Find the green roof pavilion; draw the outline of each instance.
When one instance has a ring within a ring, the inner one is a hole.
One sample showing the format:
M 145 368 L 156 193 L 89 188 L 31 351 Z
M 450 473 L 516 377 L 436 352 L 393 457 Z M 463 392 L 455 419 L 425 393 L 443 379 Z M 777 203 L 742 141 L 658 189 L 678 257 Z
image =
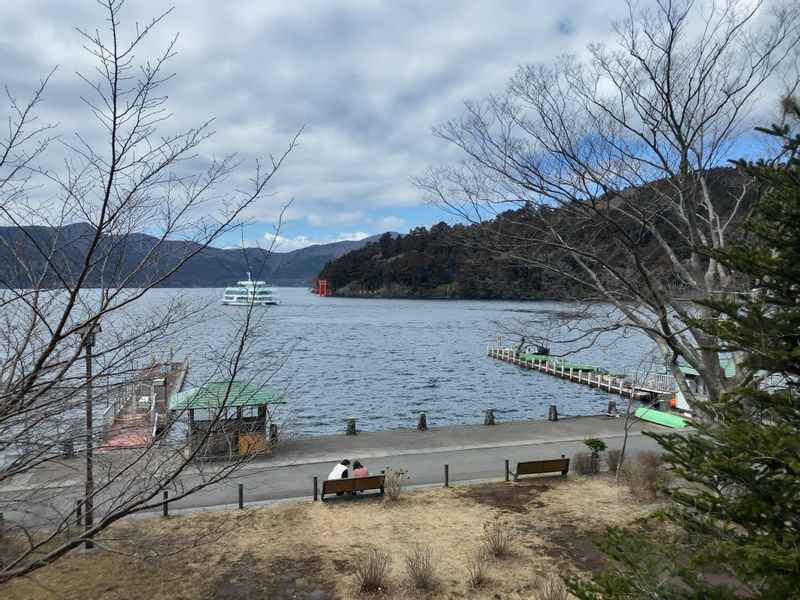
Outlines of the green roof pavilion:
M 169 404 L 169 411 L 215 409 L 223 406 L 230 407 L 260 406 L 270 404 L 282 404 L 286 402 L 280 393 L 271 388 L 250 383 L 235 380 L 227 381 L 210 382 L 194 388 L 172 395 Z

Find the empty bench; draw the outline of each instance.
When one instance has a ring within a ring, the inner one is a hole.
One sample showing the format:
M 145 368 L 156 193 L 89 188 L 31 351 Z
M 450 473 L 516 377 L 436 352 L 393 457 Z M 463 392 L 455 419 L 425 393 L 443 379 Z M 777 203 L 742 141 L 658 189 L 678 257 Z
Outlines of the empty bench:
M 385 474 L 361 477 L 327 480 L 323 481 L 320 500 L 324 501 L 326 495 L 341 493 L 362 492 L 373 490 L 379 490 L 379 496 L 384 496 Z M 314 498 L 316 501 L 316 484 Z
M 516 466 L 516 471 L 511 472 L 514 481 L 517 481 L 519 476 L 526 475 L 549 473 L 559 472 L 563 475 L 567 475 L 569 469 L 570 459 L 563 456 L 561 458 L 535 461 L 518 462 Z M 506 469 L 508 464 L 506 461 Z M 508 480 L 508 472 L 506 478 Z

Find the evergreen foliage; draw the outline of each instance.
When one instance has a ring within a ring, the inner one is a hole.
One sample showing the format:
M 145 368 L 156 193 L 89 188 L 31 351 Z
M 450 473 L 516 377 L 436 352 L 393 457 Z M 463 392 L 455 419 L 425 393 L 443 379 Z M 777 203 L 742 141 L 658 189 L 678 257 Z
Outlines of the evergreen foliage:
M 501 213 L 492 219 L 470 225 L 438 223 L 429 228 L 417 227 L 405 235 L 384 234 L 379 240 L 327 263 L 318 277 L 329 281 L 337 295 L 418 298 L 446 298 L 568 300 L 592 298 L 596 294 L 574 278 L 563 274 L 580 272 L 573 259 L 531 238 L 532 232 L 546 224 L 566 239 L 591 239 L 594 253 L 623 269 L 627 257 L 620 254 L 602 221 L 590 223 L 576 220 L 574 213 L 567 207 L 549 206 L 530 206 Z M 651 275 L 679 288 L 682 282 L 649 231 L 645 231 L 614 206 L 614 196 L 596 200 L 607 205 L 620 227 L 636 233 Z M 733 200 L 749 180 L 734 168 L 718 168 L 707 173 L 709 191 L 720 214 L 725 218 L 731 217 Z M 658 234 L 671 242 L 675 255 L 685 258 L 687 251 L 680 240 L 680 220 L 666 208 L 661 216 L 673 224 Z M 649 189 L 630 189 L 629 196 L 650 195 L 656 189 L 674 186 L 675 181 L 663 180 L 651 184 Z M 745 207 L 754 202 L 754 194 L 748 192 L 742 202 Z M 554 268 L 541 268 L 543 259 Z M 634 273 L 629 273 L 629 284 L 634 285 Z M 734 217 L 731 228 L 736 229 L 738 223 Z M 605 277 L 601 269 L 596 276 Z
M 737 164 L 743 171 L 755 177 L 769 191 L 756 203 L 754 217 L 744 225 L 750 236 L 723 251 L 707 251 L 709 257 L 733 268 L 747 278 L 750 292 L 731 300 L 707 300 L 702 303 L 720 311 L 724 318 L 695 323 L 704 330 L 721 337 L 721 348 L 743 354 L 736 368 L 749 370 L 748 383 L 732 390 L 718 403 L 695 406 L 702 414 L 696 423 L 697 433 L 687 437 L 677 434 L 652 434 L 665 451 L 664 460 L 682 480 L 680 484 L 664 490 L 669 503 L 657 516 L 667 526 L 653 542 L 644 533 L 627 528 L 609 529 L 600 547 L 613 561 L 613 566 L 582 582 L 572 577 L 568 582 L 571 592 L 582 599 L 619 598 L 724 598 L 749 597 L 782 599 L 800 597 L 800 340 L 800 135 L 793 135 L 785 125 L 763 131 L 783 139 L 785 151 L 774 160 Z M 770 393 L 759 385 L 767 373 L 785 377 L 784 389 Z M 664 538 L 676 530 L 682 534 L 668 543 Z

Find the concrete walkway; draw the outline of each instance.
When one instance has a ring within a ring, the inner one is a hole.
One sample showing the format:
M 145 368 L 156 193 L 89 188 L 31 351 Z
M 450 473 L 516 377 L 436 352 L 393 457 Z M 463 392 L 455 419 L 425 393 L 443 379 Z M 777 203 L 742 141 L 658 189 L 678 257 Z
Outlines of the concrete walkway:
M 359 460 L 374 474 L 386 469 L 406 468 L 412 485 L 441 485 L 444 481 L 444 465 L 448 464 L 451 483 L 489 479 L 502 480 L 504 476 L 504 460 L 509 459 L 513 467 L 517 461 L 553 458 L 586 450 L 583 440 L 592 436 L 605 440 L 609 448 L 621 448 L 624 432 L 624 418 L 577 417 L 562 419 L 557 422 L 531 421 L 501 423 L 494 426 L 455 426 L 432 428 L 428 431 L 406 430 L 361 433 L 356 436 L 335 435 L 289 439 L 279 445 L 271 456 L 254 460 L 241 468 L 233 477 L 182 500 L 170 504 L 170 512 L 185 509 L 209 509 L 235 505 L 238 499 L 238 484 L 243 484 L 245 504 L 251 504 L 290 499 L 312 499 L 314 478 L 324 480 L 332 467 L 342 459 Z M 15 481 L 12 487 L 0 488 L 0 500 L 8 519 L 12 516 L 8 502 L 24 490 L 51 490 L 70 502 L 79 495 L 82 484 L 80 459 L 76 457 L 74 468 L 57 472 L 51 469 L 30 475 L 26 481 Z M 628 446 L 632 450 L 657 447 L 654 441 L 642 435 L 642 431 L 668 431 L 665 427 L 636 420 L 631 426 Z M 196 483 L 201 474 L 194 472 L 186 475 L 183 483 L 187 486 Z

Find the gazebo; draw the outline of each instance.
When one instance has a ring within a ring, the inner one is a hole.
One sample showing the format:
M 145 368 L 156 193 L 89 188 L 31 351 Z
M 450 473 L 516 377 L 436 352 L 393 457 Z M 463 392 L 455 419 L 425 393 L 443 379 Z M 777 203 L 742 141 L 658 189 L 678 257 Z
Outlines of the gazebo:
M 170 413 L 174 418 L 183 413 L 188 413 L 188 443 L 190 450 L 194 451 L 200 445 L 204 446 L 204 452 L 215 455 L 260 453 L 268 450 L 267 435 L 269 431 L 269 442 L 274 442 L 277 435 L 277 426 L 271 423 L 268 405 L 286 403 L 281 394 L 274 389 L 248 382 L 234 380 L 209 382 L 200 386 L 186 390 L 171 396 L 169 404 Z

